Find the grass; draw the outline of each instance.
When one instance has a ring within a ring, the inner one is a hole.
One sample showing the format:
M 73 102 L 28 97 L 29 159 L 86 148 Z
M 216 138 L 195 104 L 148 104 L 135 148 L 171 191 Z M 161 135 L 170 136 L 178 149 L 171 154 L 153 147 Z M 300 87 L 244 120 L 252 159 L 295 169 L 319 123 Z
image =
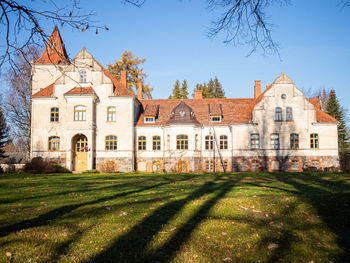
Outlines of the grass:
M 341 175 L 314 173 L 291 174 L 285 173 L 267 174 L 233 173 L 229 174 L 127 174 L 106 175 L 102 174 L 31 175 L 27 174 L 11 175 L 0 175 L 0 262 L 202 262 L 350 262 L 350 242 L 349 209 L 350 175 Z

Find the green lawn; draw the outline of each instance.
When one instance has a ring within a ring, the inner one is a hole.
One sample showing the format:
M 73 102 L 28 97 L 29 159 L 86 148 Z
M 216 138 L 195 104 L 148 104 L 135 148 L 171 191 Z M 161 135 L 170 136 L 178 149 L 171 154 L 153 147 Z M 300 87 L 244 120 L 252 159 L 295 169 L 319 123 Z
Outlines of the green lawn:
M 103 175 L 99 174 L 37 175 L 20 174 L 16 175 L 0 175 L 0 262 L 205 262 L 350 262 L 350 228 L 349 224 L 350 212 L 350 175 L 339 175 L 316 173 L 292 174 L 281 173 L 271 174 L 232 173 L 228 174 L 129 174 Z

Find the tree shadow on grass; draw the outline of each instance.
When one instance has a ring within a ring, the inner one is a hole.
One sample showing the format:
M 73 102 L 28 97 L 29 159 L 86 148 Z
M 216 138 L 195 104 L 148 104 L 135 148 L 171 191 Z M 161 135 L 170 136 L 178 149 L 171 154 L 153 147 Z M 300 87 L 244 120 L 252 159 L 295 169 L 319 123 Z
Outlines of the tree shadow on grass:
M 43 226 L 48 224 L 55 219 L 60 217 L 73 211 L 74 210 L 84 206 L 97 204 L 103 202 L 107 200 L 111 200 L 129 195 L 140 193 L 151 189 L 158 188 L 165 185 L 178 181 L 188 180 L 192 178 L 189 176 L 183 178 L 179 180 L 173 180 L 169 179 L 165 182 L 143 187 L 139 189 L 131 191 L 124 192 L 109 196 L 105 196 L 101 198 L 87 202 L 77 204 L 67 205 L 54 209 L 50 211 L 35 218 L 26 220 L 7 226 L 0 228 L 0 237 L 4 237 L 12 233 L 29 228 Z
M 218 176 L 216 179 L 205 183 L 186 197 L 172 201 L 157 209 L 150 215 L 145 218 L 138 224 L 125 234 L 117 238 L 109 248 L 94 257 L 90 262 L 152 262 L 159 258 L 160 254 L 162 254 L 161 258 L 162 262 L 170 261 L 181 246 L 190 236 L 194 230 L 206 216 L 209 211 L 226 193 L 230 191 L 239 178 L 238 176 L 235 181 L 227 180 L 221 180 Z M 146 249 L 152 240 L 167 223 L 178 215 L 188 202 L 198 199 L 209 194 L 215 195 L 206 201 L 190 219 L 175 232 L 173 237 L 169 240 L 160 248 L 155 251 L 147 253 Z
M 281 190 L 292 194 L 310 204 L 316 211 L 322 221 L 326 224 L 328 228 L 336 237 L 337 244 L 342 251 L 341 254 L 328 251 L 330 257 L 329 260 L 339 262 L 350 262 L 350 227 L 349 223 L 350 213 L 349 207 L 350 203 L 350 186 L 344 181 L 326 180 L 322 178 L 320 173 L 318 177 L 310 174 L 293 174 L 293 176 L 289 174 L 275 174 L 274 176 L 276 180 L 293 187 L 295 190 L 291 191 L 287 189 L 280 188 L 273 186 L 264 185 L 264 187 Z M 299 227 L 290 222 L 292 229 L 283 231 L 281 236 L 278 241 L 279 247 L 275 249 L 268 262 L 276 262 L 289 253 L 293 242 L 297 242 L 292 232 Z

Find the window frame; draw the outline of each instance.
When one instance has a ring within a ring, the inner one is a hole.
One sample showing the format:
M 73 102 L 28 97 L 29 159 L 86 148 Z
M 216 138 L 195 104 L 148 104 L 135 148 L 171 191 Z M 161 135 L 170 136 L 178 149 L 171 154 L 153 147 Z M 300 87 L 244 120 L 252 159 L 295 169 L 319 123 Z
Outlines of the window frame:
M 251 169 L 254 173 L 255 172 L 260 170 L 260 161 L 257 159 L 252 159 L 251 162 Z
M 147 148 L 147 140 L 146 136 L 141 135 L 139 136 L 138 137 L 138 150 L 143 151 L 147 149 L 146 146 Z
M 116 122 L 116 107 L 114 106 L 108 106 L 107 109 L 107 122 Z M 115 110 L 110 110 L 113 109 Z
M 205 169 L 207 172 L 210 171 L 214 171 L 214 161 L 210 159 L 209 161 L 208 158 L 205 162 Z
M 161 137 L 158 135 L 156 135 L 152 137 L 152 149 L 155 151 L 160 151 L 161 149 Z
M 276 150 L 280 149 L 280 147 L 279 134 L 277 133 L 272 133 L 270 136 L 270 145 L 271 149 Z M 277 136 L 277 138 L 273 138 L 273 136 Z
M 281 121 L 283 120 L 282 115 L 282 108 L 280 107 L 276 107 L 275 110 L 275 121 Z
M 292 107 L 287 107 L 286 110 L 286 121 L 293 121 L 293 111 Z
M 180 134 L 176 136 L 176 149 L 179 150 L 188 150 L 188 144 L 189 138 L 188 140 L 188 135 L 182 134 Z
M 311 134 L 310 135 L 310 148 L 313 149 L 319 149 L 319 137 L 318 133 L 313 133 Z
M 214 139 L 213 135 L 206 135 L 205 138 L 205 150 L 213 150 L 214 148 Z
M 228 136 L 226 135 L 220 135 L 219 138 L 219 146 L 220 150 L 227 150 L 228 148 Z
M 87 81 L 87 71 L 85 69 L 81 69 L 79 72 L 80 76 L 80 82 L 82 83 L 86 83 Z
M 60 137 L 58 136 L 49 136 L 48 139 L 48 151 L 54 152 L 55 151 L 60 151 Z M 57 146 L 55 147 L 52 146 Z
M 291 133 L 290 136 L 290 148 L 294 150 L 299 149 L 299 134 L 295 133 Z
M 105 150 L 108 151 L 116 151 L 118 148 L 118 140 L 117 136 L 113 135 L 108 135 L 106 136 L 105 137 Z M 112 138 L 107 138 L 109 137 L 114 137 Z
M 155 117 L 151 116 L 145 116 L 143 122 L 146 123 L 155 123 Z
M 211 123 L 212 122 L 213 122 L 217 123 L 222 122 L 222 116 L 218 115 L 212 115 L 214 116 L 210 116 Z
M 51 107 L 50 110 L 50 122 L 59 122 L 59 108 L 57 107 Z M 54 111 L 54 109 L 57 109 L 57 111 Z
M 300 169 L 300 161 L 296 159 L 292 159 L 290 163 L 290 170 L 293 171 L 299 171 Z
M 86 106 L 84 105 L 77 105 L 75 106 L 74 107 L 74 117 L 73 115 L 74 121 L 86 121 Z M 77 110 L 78 107 L 84 107 L 84 110 L 81 109 Z M 80 119 L 80 117 L 81 117 L 83 118 Z M 80 114 L 81 112 L 81 116 Z M 78 118 L 76 118 L 77 116 Z
M 252 135 L 251 133 L 250 139 L 251 149 L 260 149 L 260 134 L 258 133 L 253 133 Z M 253 136 L 258 136 L 255 138 L 253 138 Z

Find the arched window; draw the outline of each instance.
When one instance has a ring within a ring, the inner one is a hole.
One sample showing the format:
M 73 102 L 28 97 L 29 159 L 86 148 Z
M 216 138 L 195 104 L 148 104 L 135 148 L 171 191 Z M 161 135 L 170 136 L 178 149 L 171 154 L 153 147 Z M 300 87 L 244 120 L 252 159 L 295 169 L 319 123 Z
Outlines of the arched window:
M 177 149 L 179 150 L 188 149 L 188 136 L 186 135 L 177 135 L 176 140 L 177 145 L 176 148 Z
M 86 70 L 82 69 L 84 70 L 80 70 L 80 82 L 87 82 L 87 74 Z
M 53 122 L 58 122 L 59 120 L 59 108 L 55 107 L 53 107 L 52 109 L 51 107 L 50 114 L 50 121 Z
M 213 137 L 212 135 L 208 135 L 206 136 L 205 137 L 205 149 L 208 150 L 213 150 Z
M 105 150 L 110 150 L 108 151 L 117 150 L 117 137 L 113 135 L 109 135 L 105 137 Z
M 251 162 L 251 170 L 254 171 L 259 171 L 260 167 L 260 161 L 257 159 L 252 159 Z
M 259 149 L 260 147 L 260 138 L 259 134 L 251 134 L 251 149 Z
M 310 135 L 310 148 L 313 149 L 318 149 L 319 147 L 319 138 L 317 133 L 314 133 Z
M 221 135 L 220 138 L 220 149 L 228 149 L 228 137 L 225 135 Z
M 86 119 L 86 107 L 82 105 L 79 105 L 74 107 L 74 120 L 77 121 L 85 121 Z
M 60 137 L 56 136 L 51 136 L 50 138 L 49 136 L 48 143 L 48 150 L 51 151 L 59 151 L 60 147 Z
M 290 169 L 293 171 L 299 171 L 300 169 L 299 160 L 295 159 L 293 159 L 291 160 Z
M 138 139 L 138 150 L 146 150 L 146 137 L 144 136 L 139 136 Z
M 153 146 L 153 150 L 161 150 L 161 141 L 160 136 L 153 136 L 152 141 Z
M 292 133 L 290 136 L 290 148 L 293 149 L 298 149 L 299 147 L 299 138 L 298 134 Z
M 275 110 L 275 121 L 282 121 L 282 109 L 279 107 L 278 106 Z
M 293 116 L 292 109 L 291 107 L 287 107 L 286 110 L 286 120 L 288 121 L 292 121 L 293 120 Z
M 279 134 L 271 134 L 271 138 L 270 136 L 271 142 L 271 148 L 274 149 L 279 149 Z
M 111 106 L 107 108 L 107 121 L 110 122 L 115 122 L 116 120 L 116 108 L 112 106 Z

